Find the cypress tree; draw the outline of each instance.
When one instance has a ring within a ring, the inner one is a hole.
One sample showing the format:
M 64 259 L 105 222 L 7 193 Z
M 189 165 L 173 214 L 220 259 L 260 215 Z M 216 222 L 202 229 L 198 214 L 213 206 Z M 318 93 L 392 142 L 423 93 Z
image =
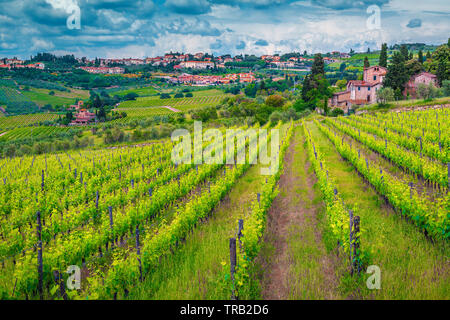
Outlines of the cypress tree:
M 311 70 L 312 76 L 312 78 L 314 78 L 318 75 L 322 75 L 324 78 L 325 74 L 325 66 L 324 61 L 321 54 L 319 53 L 314 56 L 314 62 Z
M 407 70 L 405 66 L 405 59 L 402 53 L 396 52 L 393 57 L 391 63 L 388 68 L 388 72 L 384 84 L 385 87 L 389 87 L 396 91 L 397 95 L 397 98 L 400 98 L 399 93 L 403 92 L 406 84 L 408 80 L 408 74 Z
M 404 60 L 408 60 L 409 58 L 409 53 L 406 45 L 404 44 L 402 45 L 401 46 L 400 53 L 403 55 L 404 59 Z
M 423 52 L 421 49 L 418 54 L 418 59 L 419 63 L 423 64 Z
M 388 59 L 387 50 L 388 48 L 386 43 L 382 44 L 382 46 L 379 61 L 379 65 L 382 67 L 387 67 Z
M 366 56 L 364 60 L 364 69 L 366 69 L 370 67 L 370 63 L 368 57 Z

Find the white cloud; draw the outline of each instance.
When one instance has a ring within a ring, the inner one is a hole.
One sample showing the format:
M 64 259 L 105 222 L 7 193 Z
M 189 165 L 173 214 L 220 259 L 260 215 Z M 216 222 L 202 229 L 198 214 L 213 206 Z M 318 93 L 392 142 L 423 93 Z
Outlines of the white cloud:
M 43 39 L 33 38 L 32 41 L 33 46 L 32 44 L 31 50 L 49 50 L 54 48 L 54 44 L 50 41 L 48 41 Z
M 58 9 L 63 10 L 67 12 L 70 11 L 71 8 L 79 6 L 78 5 L 78 1 L 76 0 L 44 0 L 48 3 L 55 9 Z

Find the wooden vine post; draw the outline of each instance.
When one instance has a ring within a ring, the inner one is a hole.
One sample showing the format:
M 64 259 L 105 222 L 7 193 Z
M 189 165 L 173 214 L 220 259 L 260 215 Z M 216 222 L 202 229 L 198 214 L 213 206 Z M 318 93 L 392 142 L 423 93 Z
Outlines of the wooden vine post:
M 40 300 L 43 300 L 43 268 L 42 247 L 42 232 L 41 215 L 40 211 L 37 211 L 37 236 L 38 240 L 37 247 L 38 272 L 38 290 L 40 298 Z
M 237 258 L 236 249 L 236 239 L 231 237 L 229 246 L 230 252 L 230 272 L 232 283 L 232 291 L 231 300 L 237 300 L 235 292 L 235 275 Z
M 44 192 L 45 182 L 44 170 L 42 170 L 42 180 L 41 187 L 41 191 Z
M 450 163 L 447 163 L 448 171 L 448 187 L 450 191 Z
M 241 237 L 243 236 L 242 232 L 244 227 L 244 220 L 242 219 L 240 219 L 238 223 L 238 237 L 240 248 L 242 248 L 242 244 Z
M 353 241 L 353 211 L 351 210 L 349 210 L 349 245 L 350 258 L 350 262 L 353 263 L 353 257 L 352 253 Z
M 139 264 L 140 280 L 142 283 L 143 279 L 142 268 L 142 264 L 140 256 L 140 250 L 139 233 L 139 227 L 137 224 L 136 229 L 135 235 L 136 237 L 136 243 L 137 257 Z
M 354 237 L 353 246 L 353 265 L 352 274 L 355 272 L 360 273 L 361 269 L 360 261 L 359 260 L 360 240 L 360 235 L 359 237 L 360 229 L 360 218 L 361 217 L 357 216 L 353 218 L 353 239 Z
M 52 272 L 54 273 L 53 274 L 55 283 L 59 286 L 59 297 L 61 297 L 65 300 L 69 300 L 68 299 L 65 288 L 63 278 L 60 272 L 56 270 Z
M 108 207 L 109 213 L 110 224 L 111 234 L 112 241 L 111 245 L 112 249 L 114 247 L 113 230 L 113 218 L 112 211 L 113 211 L 111 206 Z

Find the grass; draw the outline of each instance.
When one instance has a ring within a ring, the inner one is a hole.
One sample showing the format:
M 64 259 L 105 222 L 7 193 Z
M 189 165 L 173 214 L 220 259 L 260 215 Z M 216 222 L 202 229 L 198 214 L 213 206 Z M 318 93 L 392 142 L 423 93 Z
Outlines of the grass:
M 263 176 L 260 175 L 259 166 L 255 166 L 250 169 L 238 182 L 224 202 L 215 209 L 213 214 L 209 221 L 199 225 L 193 233 L 186 239 L 186 243 L 182 246 L 172 255 L 164 257 L 161 261 L 158 270 L 148 276 L 142 285 L 130 292 L 130 299 L 178 299 L 185 300 L 222 299 L 226 300 L 230 298 L 231 293 L 224 279 L 226 272 L 222 264 L 228 263 L 229 257 L 228 239 L 235 236 L 238 219 L 244 218 L 247 207 L 256 196 L 257 186 L 263 184 Z
M 229 279 L 229 238 L 236 237 L 238 223 L 238 219 L 244 219 L 244 229 L 245 227 L 245 217 L 251 214 L 249 210 L 250 204 L 257 196 L 259 187 L 263 185 L 266 177 L 260 174 L 261 165 L 255 165 L 248 170 L 238 181 L 222 203 L 215 208 L 211 218 L 204 223 L 199 224 L 193 232 L 187 237 L 186 242 L 171 255 L 163 257 L 160 262 L 159 268 L 149 275 L 141 285 L 130 292 L 129 299 L 174 300 L 229 300 L 231 295 Z M 255 291 L 259 290 L 256 283 Z
M 277 293 L 275 297 L 273 295 L 271 286 L 264 286 L 265 298 L 277 298 L 295 300 L 311 299 L 315 300 L 332 299 L 339 299 L 341 295 L 338 289 L 338 274 L 342 273 L 344 265 L 334 255 L 336 244 L 327 225 L 324 204 L 322 200 L 322 194 L 315 178 L 313 169 L 310 165 L 307 158 L 306 147 L 302 129 L 299 125 L 295 130 L 292 144 L 286 158 L 285 172 L 280 181 L 280 194 L 275 200 L 269 220 L 262 252 L 260 256 L 262 261 L 261 269 L 266 270 L 263 274 L 263 280 L 270 273 L 268 270 L 280 268 L 284 274 L 282 278 L 286 292 Z M 283 238 L 276 234 L 278 230 L 285 230 L 285 237 Z M 269 266 L 265 267 L 265 261 L 269 261 Z M 285 247 L 285 253 L 281 249 Z M 276 283 L 272 280 L 272 285 Z
M 152 87 L 143 87 L 141 88 L 135 88 L 117 91 L 112 91 L 114 90 L 109 91 L 109 94 L 112 96 L 118 95 L 119 96 L 124 96 L 130 93 L 135 93 L 142 97 L 153 96 L 157 94 L 158 92 L 157 90 Z
M 388 110 L 398 108 L 429 106 L 439 105 L 444 104 L 450 104 L 450 97 L 442 97 L 431 100 L 423 100 L 419 99 L 403 100 L 395 102 L 389 103 L 385 105 L 376 104 L 364 107 L 359 108 L 358 110 L 377 111 Z
M 447 243 L 433 243 L 429 240 L 413 225 L 403 220 L 389 207 L 385 205 L 383 201 L 374 190 L 364 184 L 351 165 L 342 159 L 326 136 L 314 125 L 309 125 L 314 138 L 326 160 L 331 174 L 335 177 L 339 192 L 346 203 L 358 207 L 357 211 L 361 218 L 361 227 L 363 231 L 362 245 L 371 251 L 371 263 L 380 267 L 382 273 L 381 290 L 368 290 L 365 285 L 365 281 L 368 276 L 364 273 L 360 279 L 348 276 L 343 278 L 341 284 L 343 292 L 353 292 L 354 298 L 369 299 L 449 299 L 450 293 L 448 259 L 450 251 Z
M 71 105 L 75 103 L 75 98 L 69 98 L 58 96 L 54 90 L 55 94 L 56 95 L 50 95 L 48 94 L 49 90 L 43 89 L 32 89 L 29 91 L 22 91 L 21 93 L 35 103 L 42 107 L 43 106 L 47 104 L 56 105 L 67 105 L 65 106 Z

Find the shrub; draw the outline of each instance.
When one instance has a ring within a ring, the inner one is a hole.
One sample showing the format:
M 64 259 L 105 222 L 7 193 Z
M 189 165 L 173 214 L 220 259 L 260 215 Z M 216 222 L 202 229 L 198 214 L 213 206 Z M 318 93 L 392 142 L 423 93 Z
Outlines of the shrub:
M 385 87 L 387 88 L 383 88 L 377 91 L 377 100 L 380 104 L 384 105 L 391 101 L 394 101 L 395 97 L 395 93 L 393 89 L 389 87 Z
M 417 88 L 417 95 L 422 99 L 427 100 L 431 100 L 439 95 L 439 91 L 431 82 L 429 85 L 423 84 L 419 84 Z
M 331 115 L 333 117 L 343 116 L 344 115 L 344 111 L 343 110 L 339 108 L 336 108 L 332 110 Z
M 278 108 L 279 108 L 283 106 L 285 102 L 285 99 L 279 95 L 270 95 L 266 100 L 265 104 L 271 107 Z

